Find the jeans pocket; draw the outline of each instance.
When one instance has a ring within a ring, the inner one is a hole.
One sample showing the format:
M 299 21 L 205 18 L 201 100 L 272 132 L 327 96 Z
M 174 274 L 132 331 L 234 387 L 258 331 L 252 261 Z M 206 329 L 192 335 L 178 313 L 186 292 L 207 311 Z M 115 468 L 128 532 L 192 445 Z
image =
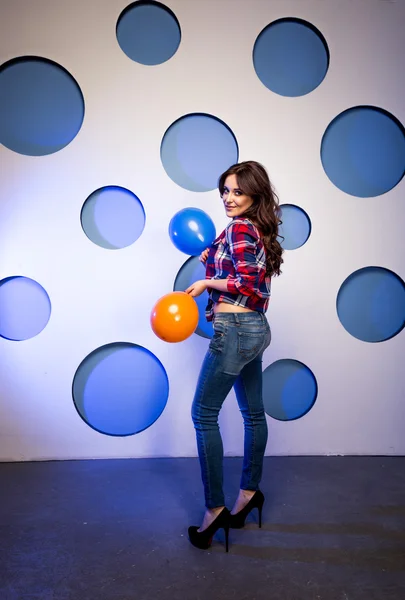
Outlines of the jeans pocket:
M 251 332 L 238 332 L 238 353 L 246 359 L 252 360 L 260 351 L 263 346 L 264 341 L 264 337 L 263 332 L 259 332 L 255 333 Z

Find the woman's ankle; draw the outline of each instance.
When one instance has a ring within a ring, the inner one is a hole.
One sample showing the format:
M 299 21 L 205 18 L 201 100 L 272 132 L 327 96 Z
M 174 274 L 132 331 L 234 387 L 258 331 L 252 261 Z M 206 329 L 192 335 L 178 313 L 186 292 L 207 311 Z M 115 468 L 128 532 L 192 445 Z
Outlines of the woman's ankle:
M 206 509 L 208 513 L 212 514 L 210 515 L 216 516 L 226 507 L 224 506 L 219 506 L 221 507 L 208 508 Z
M 245 507 L 244 506 L 248 503 L 255 493 L 256 492 L 252 490 L 248 490 L 240 489 L 239 492 L 238 496 L 233 507 L 231 511 L 231 514 L 235 514 Z
M 204 530 L 215 520 L 225 507 L 223 505 L 222 507 L 208 508 L 206 508 L 206 511 L 204 516 L 203 521 L 199 529 L 198 528 L 198 532 L 200 532 Z
M 239 498 L 245 499 L 249 499 L 255 494 L 255 490 L 250 490 L 240 489 L 239 492 Z

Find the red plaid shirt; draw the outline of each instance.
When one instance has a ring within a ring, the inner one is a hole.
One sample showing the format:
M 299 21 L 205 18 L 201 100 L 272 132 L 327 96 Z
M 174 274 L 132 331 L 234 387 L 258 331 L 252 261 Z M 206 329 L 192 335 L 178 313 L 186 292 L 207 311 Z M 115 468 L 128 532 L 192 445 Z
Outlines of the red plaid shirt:
M 223 232 L 216 238 L 211 246 L 206 263 L 206 279 L 227 279 L 228 292 L 221 292 L 208 287 L 209 300 L 206 309 L 206 315 L 207 321 L 212 321 L 214 303 L 224 302 L 262 312 L 267 311 L 271 290 L 271 278 L 266 276 L 265 249 L 257 229 L 249 219 L 236 217 L 231 221 Z

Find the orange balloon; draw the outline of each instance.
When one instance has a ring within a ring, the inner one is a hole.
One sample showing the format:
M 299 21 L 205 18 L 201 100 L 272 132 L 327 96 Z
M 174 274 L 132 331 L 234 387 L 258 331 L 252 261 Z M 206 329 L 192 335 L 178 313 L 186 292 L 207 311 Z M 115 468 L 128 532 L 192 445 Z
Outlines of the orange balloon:
M 197 304 L 193 297 L 186 293 L 177 291 L 165 295 L 158 300 L 153 308 L 151 315 L 151 327 L 155 334 L 161 339 L 167 342 L 179 342 L 188 338 L 197 328 L 199 316 Z

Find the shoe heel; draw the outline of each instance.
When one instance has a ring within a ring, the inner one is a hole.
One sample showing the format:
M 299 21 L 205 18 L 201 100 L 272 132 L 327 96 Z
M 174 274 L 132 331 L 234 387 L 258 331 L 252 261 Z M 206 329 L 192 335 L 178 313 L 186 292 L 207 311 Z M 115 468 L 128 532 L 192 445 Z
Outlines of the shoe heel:
M 258 503 L 259 521 L 259 528 L 261 528 L 262 524 L 262 511 L 264 503 L 264 497 L 262 493 Z
M 225 534 L 225 540 L 226 552 L 228 552 L 229 543 L 228 545 L 229 539 L 229 526 L 225 526 L 224 528 Z
M 243 527 L 247 516 L 254 508 L 258 508 L 259 516 L 259 528 L 261 528 L 262 518 L 262 510 L 264 502 L 264 497 L 263 493 L 258 489 L 243 509 L 241 509 L 238 513 L 229 515 L 229 526 L 232 528 L 238 529 Z

